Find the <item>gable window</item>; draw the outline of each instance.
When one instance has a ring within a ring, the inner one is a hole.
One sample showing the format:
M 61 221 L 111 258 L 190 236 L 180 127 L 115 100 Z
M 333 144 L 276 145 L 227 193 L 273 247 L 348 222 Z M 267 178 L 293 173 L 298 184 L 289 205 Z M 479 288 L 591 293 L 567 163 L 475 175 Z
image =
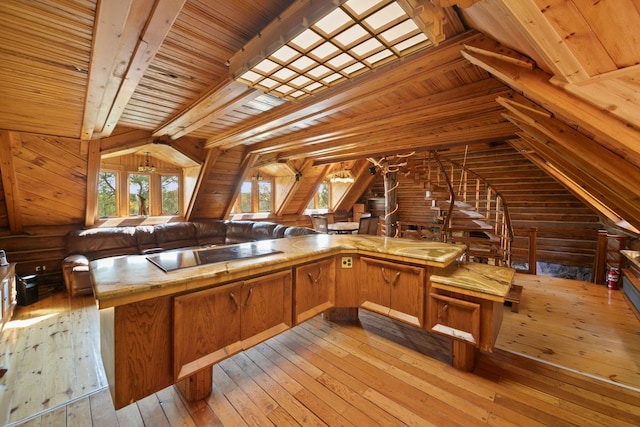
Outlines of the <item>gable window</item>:
M 244 181 L 241 186 L 240 193 L 234 205 L 234 213 L 241 213 L 273 212 L 273 180 L 266 178 L 262 178 L 249 181 Z
M 330 183 L 324 180 L 319 186 L 317 191 L 314 196 L 309 202 L 307 206 L 307 210 L 328 210 L 330 206 Z
M 100 171 L 98 179 L 98 214 L 100 218 L 109 217 L 113 217 L 117 216 L 117 175 L 115 172 L 107 171 Z

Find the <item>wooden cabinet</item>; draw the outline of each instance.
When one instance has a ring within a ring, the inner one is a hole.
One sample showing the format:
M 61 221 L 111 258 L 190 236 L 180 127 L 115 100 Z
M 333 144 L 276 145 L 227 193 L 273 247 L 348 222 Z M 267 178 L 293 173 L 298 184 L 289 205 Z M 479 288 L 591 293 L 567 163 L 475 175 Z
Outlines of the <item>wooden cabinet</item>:
M 295 288 L 294 309 L 295 323 L 300 323 L 334 306 L 335 302 L 336 275 L 335 258 L 330 258 L 309 264 L 303 265 L 295 268 Z
M 291 326 L 291 300 L 292 278 L 291 271 L 286 271 L 179 296 L 174 298 L 173 332 L 174 336 L 174 374 L 176 382 L 229 356 L 278 334 Z
M 472 344 L 477 345 L 480 341 L 480 305 L 476 303 L 462 300 L 434 293 L 429 294 L 428 314 L 428 327 L 430 331 L 440 334 Z
M 16 303 L 16 296 L 17 298 L 16 290 L 15 263 L 12 263 L 7 266 L 0 267 L 0 279 L 1 283 L 0 290 L 1 301 L 0 312 L 0 334 L 1 334 L 6 323 L 11 320 Z
M 424 321 L 424 303 L 425 269 L 421 267 L 389 262 L 365 257 L 361 257 L 362 283 L 362 300 L 361 307 L 422 328 Z

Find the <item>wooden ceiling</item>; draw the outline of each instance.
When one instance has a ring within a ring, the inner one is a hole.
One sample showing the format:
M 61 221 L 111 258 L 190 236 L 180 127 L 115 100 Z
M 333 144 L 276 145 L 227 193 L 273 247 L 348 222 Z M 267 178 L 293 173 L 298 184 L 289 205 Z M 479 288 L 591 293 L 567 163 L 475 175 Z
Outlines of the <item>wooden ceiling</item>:
M 132 151 L 158 139 L 182 153 L 183 164 L 202 163 L 230 150 L 243 150 L 241 165 L 280 163 L 314 166 L 345 161 L 493 141 L 509 141 L 613 222 L 623 219 L 640 230 L 640 182 L 632 177 L 640 177 L 640 102 L 638 98 L 640 42 L 640 1 L 590 2 L 579 0 L 399 0 L 401 5 L 433 40 L 435 45 L 301 101 L 286 102 L 231 80 L 228 61 L 276 18 L 287 15 L 287 9 L 300 1 L 282 0 L 257 0 L 238 2 L 203 0 L 51 0 L 44 2 L 9 0 L 0 3 L 0 129 L 86 140 L 100 140 L 103 154 Z M 212 173 L 216 165 L 209 162 L 202 173 Z

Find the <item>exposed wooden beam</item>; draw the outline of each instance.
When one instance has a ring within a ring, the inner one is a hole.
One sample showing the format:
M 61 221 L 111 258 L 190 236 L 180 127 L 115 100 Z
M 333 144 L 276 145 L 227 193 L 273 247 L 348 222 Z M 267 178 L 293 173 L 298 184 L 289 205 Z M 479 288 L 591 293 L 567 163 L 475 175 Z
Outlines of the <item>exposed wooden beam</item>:
M 445 15 L 440 7 L 435 5 L 427 0 L 398 0 L 398 3 L 428 37 L 435 46 L 447 39 L 444 30 L 446 22 Z
M 12 233 L 19 233 L 23 231 L 23 223 L 18 201 L 19 197 L 19 190 L 17 178 L 13 161 L 13 156 L 14 148 L 18 149 L 21 144 L 20 134 L 16 132 L 6 131 L 0 131 L 0 169 L 8 218 L 9 226 Z
M 332 144 L 339 145 L 341 140 L 349 140 L 355 136 L 362 135 L 361 140 L 374 132 L 379 133 L 387 131 L 392 138 L 412 132 L 414 126 L 437 128 L 448 122 L 459 120 L 459 117 L 483 116 L 486 122 L 492 110 L 495 114 L 494 121 L 501 121 L 499 115 L 501 109 L 495 105 L 495 96 L 510 96 L 510 91 L 505 87 L 488 79 L 470 85 L 383 109 L 374 110 L 359 116 L 359 120 L 355 121 L 350 118 L 327 124 L 321 124 L 294 133 L 276 137 L 250 146 L 250 150 L 257 153 L 280 152 L 291 149 L 298 149 L 302 151 L 307 147 L 311 150 L 318 144 Z M 370 123 L 376 123 L 376 129 L 371 129 Z
M 233 209 L 234 202 L 240 194 L 242 186 L 245 181 L 249 175 L 251 169 L 255 164 L 259 157 L 259 156 L 255 154 L 250 153 L 245 156 L 237 172 L 236 176 L 236 180 L 234 184 L 227 204 L 224 209 L 223 213 L 222 218 L 227 218 L 230 216 Z
M 229 80 L 225 80 L 210 90 L 198 100 L 175 117 L 170 121 L 153 132 L 156 137 L 168 135 L 173 139 L 179 138 L 192 132 L 213 121 L 218 117 L 222 117 L 239 108 L 263 94 L 262 92 L 248 87 L 245 85 Z
M 185 212 L 185 218 L 188 222 L 193 219 L 193 215 L 195 204 L 204 189 L 204 183 L 209 175 L 211 173 L 216 162 L 222 153 L 222 150 L 213 148 L 215 149 L 207 150 L 207 154 L 204 162 L 202 166 L 190 201 Z
M 121 78 L 114 69 L 119 59 L 128 61 L 129 58 L 118 58 L 122 51 L 113 47 L 122 45 L 126 43 L 126 38 L 125 26 L 133 4 L 133 0 L 117 0 L 113 1 L 99 1 L 94 26 L 94 34 L 92 46 L 92 53 L 81 134 L 82 139 L 91 140 L 97 125 L 99 112 L 103 111 L 103 118 L 107 114 Z M 136 24 L 141 26 L 144 22 L 138 21 Z
M 583 128 L 590 134 L 594 135 L 594 140 L 625 159 L 640 167 L 640 136 L 640 131 L 635 127 L 618 119 L 609 113 L 582 100 L 553 85 L 549 81 L 550 76 L 538 68 L 530 71 L 495 58 L 471 52 L 463 51 L 462 55 L 471 62 L 485 70 L 543 108 L 562 118 L 569 123 L 575 123 L 579 128 Z
M 186 0 L 157 0 L 147 18 L 144 14 L 144 9 L 131 8 L 141 15 L 127 17 L 127 25 L 131 25 L 137 28 L 144 22 L 142 33 L 137 35 L 135 31 L 126 32 L 131 37 L 136 37 L 136 44 L 131 57 L 126 60 L 127 66 L 121 78 L 116 79 L 118 83 L 117 92 L 113 98 L 102 97 L 100 106 L 93 105 L 83 121 L 87 127 L 86 132 L 89 138 L 93 136 L 93 132 L 98 132 L 101 137 L 107 137 L 113 132 L 119 119 L 151 62 L 160 48 L 165 38 L 182 8 Z M 115 62 L 117 55 L 108 54 L 101 50 L 99 54 L 101 58 L 95 72 L 102 77 L 96 79 L 95 85 L 99 85 L 98 81 L 103 81 L 108 68 L 110 73 L 120 65 Z M 104 32 L 114 31 L 108 25 L 122 25 L 122 14 L 118 14 L 111 21 L 107 22 Z M 105 118 L 94 119 L 96 109 L 108 112 Z M 92 96 L 92 102 L 98 101 L 100 90 L 93 85 L 91 89 L 99 94 Z M 109 2 L 103 1 L 100 5 L 101 9 L 115 7 Z M 103 49 L 113 49 L 113 44 L 102 44 Z M 95 123 L 92 133 L 89 129 L 91 123 Z M 146 2 L 135 2 L 136 6 Z M 111 59 L 111 68 L 107 65 Z M 128 5 L 129 1 L 123 4 Z
M 82 144 L 88 145 L 87 167 L 86 190 L 85 227 L 93 227 L 98 217 L 98 212 L 97 208 L 98 204 L 98 182 L 100 170 L 101 155 L 100 150 L 100 140 L 94 140 L 92 141 L 83 141 Z

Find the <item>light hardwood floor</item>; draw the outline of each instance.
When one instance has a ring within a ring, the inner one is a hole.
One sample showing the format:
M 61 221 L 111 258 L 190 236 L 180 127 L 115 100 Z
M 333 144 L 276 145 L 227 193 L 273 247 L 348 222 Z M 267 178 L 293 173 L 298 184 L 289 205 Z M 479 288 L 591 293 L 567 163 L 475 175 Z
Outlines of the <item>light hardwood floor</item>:
M 0 358 L 10 369 L 0 383 L 0 424 L 31 426 L 127 426 L 356 425 L 462 425 L 580 425 L 640 425 L 640 324 L 620 292 L 587 283 L 540 276 L 516 275 L 516 282 L 525 286 L 519 313 L 512 313 L 505 307 L 505 317 L 495 353 L 481 355 L 475 373 L 458 372 L 450 366 L 450 341 L 361 310 L 359 323 L 329 322 L 318 317 L 214 366 L 214 391 L 208 399 L 186 404 L 172 386 L 118 411 L 113 409 L 99 358 L 97 331 L 97 311 L 91 298 L 69 298 L 59 293 L 28 307 L 20 308 L 2 338 Z

